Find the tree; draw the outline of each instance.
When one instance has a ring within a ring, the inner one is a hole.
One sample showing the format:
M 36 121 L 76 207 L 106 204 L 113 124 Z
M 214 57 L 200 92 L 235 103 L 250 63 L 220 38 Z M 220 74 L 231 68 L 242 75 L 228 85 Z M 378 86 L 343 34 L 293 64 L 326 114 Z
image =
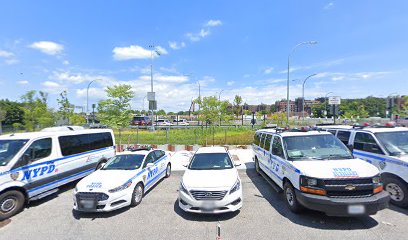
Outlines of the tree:
M 277 124 L 282 127 L 287 125 L 287 123 L 286 114 L 283 112 L 276 112 L 271 114 L 271 118 L 272 122 Z
M 209 97 L 204 97 L 200 99 L 196 99 L 195 102 L 199 104 L 201 109 L 200 112 L 199 120 L 205 122 L 209 124 L 214 124 L 221 120 L 222 121 L 229 122 L 232 118 L 232 114 L 228 111 L 228 107 L 230 103 L 227 101 L 221 101 L 215 96 L 211 96 Z
M 75 114 L 74 112 L 70 118 L 70 123 L 73 125 L 84 125 L 86 123 L 86 119 L 84 115 L 82 114 Z
M 163 109 L 159 109 L 161 110 L 158 110 L 156 114 L 159 116 L 165 116 L 166 114 L 166 113 Z
M 237 118 L 238 118 L 242 111 L 241 112 L 242 97 L 238 95 L 235 95 L 233 103 L 233 110 Z
M 7 112 L 5 110 L 1 109 L 0 110 L 0 136 L 2 133 L 2 123 L 6 118 L 6 116 Z
M 33 91 L 29 91 L 21 97 L 22 103 L 21 110 L 24 111 L 24 117 L 23 124 L 26 130 L 32 131 L 38 127 L 42 128 L 52 126 L 55 122 L 55 117 L 52 109 L 48 108 L 47 101 L 48 94 L 44 92 L 40 91 L 38 92 L 38 96 L 36 91 L 32 90 Z
M 70 123 L 70 119 L 74 114 L 74 110 L 71 103 L 69 101 L 67 97 L 67 93 L 64 89 L 64 91 L 60 93 L 60 98 L 57 98 L 57 100 L 59 107 L 58 114 L 61 119 L 62 117 L 62 120 L 67 120 L 69 125 Z
M 98 113 L 101 123 L 111 127 L 119 130 L 119 140 L 121 137 L 121 133 L 122 129 L 129 126 L 129 123 L 132 118 L 132 113 L 130 109 L 130 102 L 134 96 L 133 92 L 130 85 L 122 84 L 109 87 L 105 90 L 107 94 L 108 99 L 104 100 L 100 100 L 98 103 Z

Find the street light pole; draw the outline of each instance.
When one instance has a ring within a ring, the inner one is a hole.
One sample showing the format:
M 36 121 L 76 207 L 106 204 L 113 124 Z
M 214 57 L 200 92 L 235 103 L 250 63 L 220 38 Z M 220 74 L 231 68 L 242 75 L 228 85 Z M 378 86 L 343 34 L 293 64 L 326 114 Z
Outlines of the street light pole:
M 304 123 L 304 111 L 305 111 L 304 107 L 305 103 L 304 94 L 304 89 L 306 81 L 310 78 L 318 74 L 312 74 L 305 78 L 304 82 L 303 80 L 302 89 L 302 123 Z
M 287 77 L 287 109 L 286 107 L 287 113 L 287 123 L 289 123 L 290 111 L 290 101 L 289 97 L 290 97 L 289 93 L 290 71 L 290 58 L 292 54 L 293 54 L 297 47 L 302 46 L 300 45 L 311 44 L 317 44 L 317 42 L 315 41 L 309 41 L 307 42 L 302 42 L 298 44 L 294 47 L 292 49 L 289 55 L 288 54 Z
M 101 79 L 97 79 L 90 81 L 87 87 L 86 105 L 86 109 L 87 119 L 86 117 L 87 121 L 87 124 L 89 124 L 89 91 L 90 85 L 94 82 L 98 80 L 99 80 Z
M 150 64 L 151 68 L 151 91 L 153 94 L 153 55 L 154 45 L 149 45 L 149 47 L 151 50 L 151 66 Z M 152 107 L 152 117 L 151 121 L 152 125 L 152 129 L 154 132 L 154 111 Z

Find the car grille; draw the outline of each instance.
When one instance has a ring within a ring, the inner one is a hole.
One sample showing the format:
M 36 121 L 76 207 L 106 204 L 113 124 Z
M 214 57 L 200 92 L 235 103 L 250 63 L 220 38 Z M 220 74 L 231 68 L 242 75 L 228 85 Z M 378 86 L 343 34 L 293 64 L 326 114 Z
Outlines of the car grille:
M 228 191 L 197 191 L 193 190 L 189 192 L 191 193 L 191 195 L 197 200 L 222 200 L 225 196 L 227 192 Z
M 324 182 L 324 188 L 327 192 L 327 197 L 344 198 L 356 198 L 367 197 L 373 195 L 373 190 L 375 186 L 372 182 L 372 178 L 355 178 L 353 179 L 326 179 L 322 182 Z
M 108 195 L 104 193 L 92 192 L 80 192 L 76 194 L 77 198 L 81 200 L 84 199 L 96 199 L 98 201 L 104 201 L 108 199 L 109 197 Z

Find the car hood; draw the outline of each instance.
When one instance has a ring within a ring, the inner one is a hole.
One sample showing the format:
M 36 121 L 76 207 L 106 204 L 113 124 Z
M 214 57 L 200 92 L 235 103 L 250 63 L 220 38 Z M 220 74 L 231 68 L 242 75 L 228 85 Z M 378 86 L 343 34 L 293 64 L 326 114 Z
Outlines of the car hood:
M 115 188 L 125 183 L 134 176 L 140 171 L 134 170 L 99 170 L 95 172 L 84 178 L 78 182 L 77 187 L 78 191 L 88 191 L 109 190 Z
M 201 188 L 214 188 L 227 187 L 229 188 L 233 186 L 236 181 L 238 177 L 238 173 L 236 169 L 232 168 L 233 169 L 217 170 L 191 170 L 187 169 L 185 172 L 182 180 L 184 184 L 188 189 Z
M 354 177 L 358 178 L 371 177 L 379 174 L 378 169 L 374 166 L 360 159 L 349 159 L 347 160 L 322 160 L 300 161 L 293 161 L 293 165 L 298 169 L 299 169 L 302 175 L 318 178 L 347 178 Z

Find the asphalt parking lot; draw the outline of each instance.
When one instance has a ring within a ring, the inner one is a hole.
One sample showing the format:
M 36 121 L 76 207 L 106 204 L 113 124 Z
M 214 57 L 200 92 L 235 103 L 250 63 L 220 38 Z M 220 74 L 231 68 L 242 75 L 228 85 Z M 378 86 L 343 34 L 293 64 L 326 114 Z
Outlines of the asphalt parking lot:
M 132 208 L 125 208 L 111 213 L 87 214 L 78 214 L 72 211 L 72 190 L 74 184 L 67 185 L 57 194 L 33 203 L 21 213 L 0 224 L 0 239 L 105 239 L 215 239 L 216 223 L 220 221 L 222 239 L 338 239 L 407 239 L 408 210 L 392 207 L 382 211 L 373 216 L 354 218 L 341 218 L 329 217 L 315 211 L 306 211 L 299 215 L 292 214 L 286 207 L 282 195 L 274 191 L 267 182 L 252 169 L 240 170 L 244 195 L 244 205 L 240 212 L 218 216 L 187 214 L 178 209 L 177 200 L 179 182 L 183 172 L 179 171 L 173 172 L 171 177 L 162 181 L 147 194 L 139 206 Z

